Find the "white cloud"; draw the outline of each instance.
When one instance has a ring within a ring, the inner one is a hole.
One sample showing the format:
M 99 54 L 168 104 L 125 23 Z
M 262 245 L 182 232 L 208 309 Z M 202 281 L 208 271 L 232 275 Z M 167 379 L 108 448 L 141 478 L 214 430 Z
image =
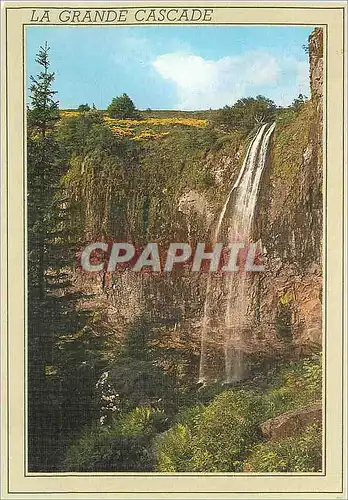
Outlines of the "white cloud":
M 196 55 L 180 52 L 167 53 L 156 57 L 152 64 L 155 69 L 161 77 L 175 84 L 178 101 L 174 107 L 178 109 L 197 109 L 218 108 L 228 104 L 232 104 L 238 99 L 244 96 L 262 93 L 260 89 L 275 89 L 274 94 L 285 96 L 281 91 L 282 85 L 286 91 L 286 100 L 292 100 L 296 93 L 296 88 L 290 99 L 290 93 L 287 78 L 282 82 L 287 73 L 291 72 L 296 81 L 295 87 L 303 88 L 308 87 L 308 68 L 306 63 L 294 61 L 287 65 L 286 58 L 278 60 L 273 55 L 263 51 L 255 51 L 232 57 L 226 57 L 216 60 L 208 60 Z M 267 96 L 272 97 L 271 91 Z

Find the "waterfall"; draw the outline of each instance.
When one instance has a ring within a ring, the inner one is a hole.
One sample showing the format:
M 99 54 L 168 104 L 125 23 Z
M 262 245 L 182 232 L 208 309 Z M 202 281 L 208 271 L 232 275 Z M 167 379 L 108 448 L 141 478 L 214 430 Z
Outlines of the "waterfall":
M 243 358 L 251 328 L 252 320 L 248 311 L 250 304 L 250 276 L 245 272 L 233 272 L 225 274 L 222 286 L 220 277 L 215 283 L 211 272 L 208 276 L 201 337 L 201 351 L 199 381 L 205 384 L 218 378 L 222 371 L 228 384 L 242 379 L 244 370 Z M 251 242 L 253 219 L 263 171 L 266 163 L 269 141 L 275 127 L 275 123 L 262 125 L 257 131 L 248 148 L 239 176 L 229 193 L 219 216 L 213 238 L 214 243 L 222 239 L 222 227 L 224 223 L 227 228 L 227 243 L 241 242 L 247 245 Z M 224 309 L 225 315 L 222 321 L 219 306 L 221 294 L 224 298 Z

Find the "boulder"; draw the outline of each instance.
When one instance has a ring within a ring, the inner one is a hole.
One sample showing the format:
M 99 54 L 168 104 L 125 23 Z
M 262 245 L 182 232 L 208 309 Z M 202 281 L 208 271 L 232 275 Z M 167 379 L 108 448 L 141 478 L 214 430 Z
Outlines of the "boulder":
M 304 408 L 299 409 L 287 412 L 282 414 L 277 417 L 268 420 L 261 424 L 261 429 L 263 434 L 266 438 L 274 441 L 299 434 L 308 426 L 316 423 L 321 424 L 322 420 L 322 403 L 318 402 Z

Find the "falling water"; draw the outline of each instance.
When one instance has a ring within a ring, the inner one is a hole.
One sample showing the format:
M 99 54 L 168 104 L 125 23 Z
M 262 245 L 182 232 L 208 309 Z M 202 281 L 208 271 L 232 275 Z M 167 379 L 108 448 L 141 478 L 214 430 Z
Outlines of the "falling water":
M 224 295 L 226 299 L 224 322 L 219 313 L 219 287 L 214 286 L 212 274 L 208 276 L 201 341 L 200 382 L 207 383 L 217 378 L 224 370 L 226 382 L 229 383 L 240 380 L 243 376 L 243 353 L 246 349 L 247 335 L 250 330 L 250 320 L 248 314 L 248 308 L 250 304 L 250 296 L 249 292 L 250 278 L 245 272 L 232 272 L 225 276 L 224 287 Z M 268 146 L 275 124 L 265 124 L 260 127 L 249 145 L 239 176 L 229 193 L 220 214 L 214 235 L 214 242 L 218 241 L 221 237 L 223 223 L 227 223 L 227 243 L 240 242 L 247 244 L 251 242 L 251 235 L 253 218 L 263 171 L 266 163 Z M 223 356 L 224 366 L 220 363 Z

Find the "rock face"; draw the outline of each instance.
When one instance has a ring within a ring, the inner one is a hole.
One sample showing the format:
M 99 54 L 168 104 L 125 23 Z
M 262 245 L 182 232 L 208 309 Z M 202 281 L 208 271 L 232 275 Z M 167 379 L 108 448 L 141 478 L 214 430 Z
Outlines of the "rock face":
M 316 424 L 321 424 L 322 418 L 322 403 L 316 403 L 312 405 L 298 410 L 290 411 L 268 420 L 261 425 L 261 429 L 264 436 L 268 439 L 274 441 L 297 435 L 306 429 L 309 425 Z
M 323 218 L 322 165 L 323 31 L 315 28 L 309 40 L 311 99 L 286 122 L 278 122 L 271 144 L 268 164 L 264 176 L 254 219 L 254 242 L 261 238 L 266 273 L 256 273 L 251 291 L 253 297 L 250 314 L 255 326 L 248 332 L 245 347 L 246 356 L 262 355 L 271 358 L 279 355 L 294 358 L 321 349 L 322 337 L 322 222 Z M 163 346 L 176 346 L 187 360 L 187 368 L 193 378 L 198 377 L 197 369 L 200 352 L 200 334 L 202 326 L 207 278 L 206 274 L 187 273 L 183 271 L 165 276 L 153 274 L 125 273 L 112 276 L 100 276 L 90 283 L 86 277 L 79 281 L 78 287 L 97 294 L 100 302 L 104 301 L 105 320 L 119 336 L 133 323 L 143 323 L 149 326 L 149 331 L 156 332 L 156 338 L 163 338 Z M 172 224 L 163 225 L 165 216 L 158 225 L 160 231 L 164 228 L 180 226 L 180 241 L 208 241 L 227 195 L 238 175 L 242 157 L 245 152 L 245 144 L 236 144 L 220 157 L 212 150 L 205 158 L 205 167 L 214 176 L 216 191 L 210 197 L 198 190 L 186 190 L 178 199 L 173 212 L 177 218 Z M 224 322 L 225 313 L 219 284 L 216 295 L 217 316 Z M 100 213 L 110 210 L 110 200 L 106 200 Z M 135 203 L 134 215 L 141 211 Z M 218 346 L 223 355 L 224 346 Z M 166 238 L 173 238 L 172 234 L 166 234 Z
M 310 69 L 310 78 L 311 96 L 316 108 L 318 114 L 321 119 L 322 117 L 322 111 L 323 107 L 322 103 L 323 97 L 323 32 L 321 28 L 316 28 L 311 34 L 309 38 Z
M 214 217 L 214 216 L 207 200 L 202 194 L 196 191 L 192 190 L 188 192 L 183 194 L 179 200 L 178 205 L 178 210 L 184 214 L 188 219 L 188 229 L 190 226 L 190 220 L 193 214 L 201 217 L 205 219 L 205 222 L 209 227 Z
M 279 126 L 274 136 L 268 172 L 264 181 L 260 201 L 256 235 L 262 237 L 267 273 L 258 279 L 254 292 L 258 297 L 258 316 L 260 324 L 267 323 L 276 338 L 291 342 L 294 352 L 301 354 L 321 349 L 322 325 L 322 241 L 323 227 L 322 154 L 322 100 L 323 34 L 321 29 L 315 29 L 310 38 L 309 47 L 312 99 L 300 110 L 292 126 Z

